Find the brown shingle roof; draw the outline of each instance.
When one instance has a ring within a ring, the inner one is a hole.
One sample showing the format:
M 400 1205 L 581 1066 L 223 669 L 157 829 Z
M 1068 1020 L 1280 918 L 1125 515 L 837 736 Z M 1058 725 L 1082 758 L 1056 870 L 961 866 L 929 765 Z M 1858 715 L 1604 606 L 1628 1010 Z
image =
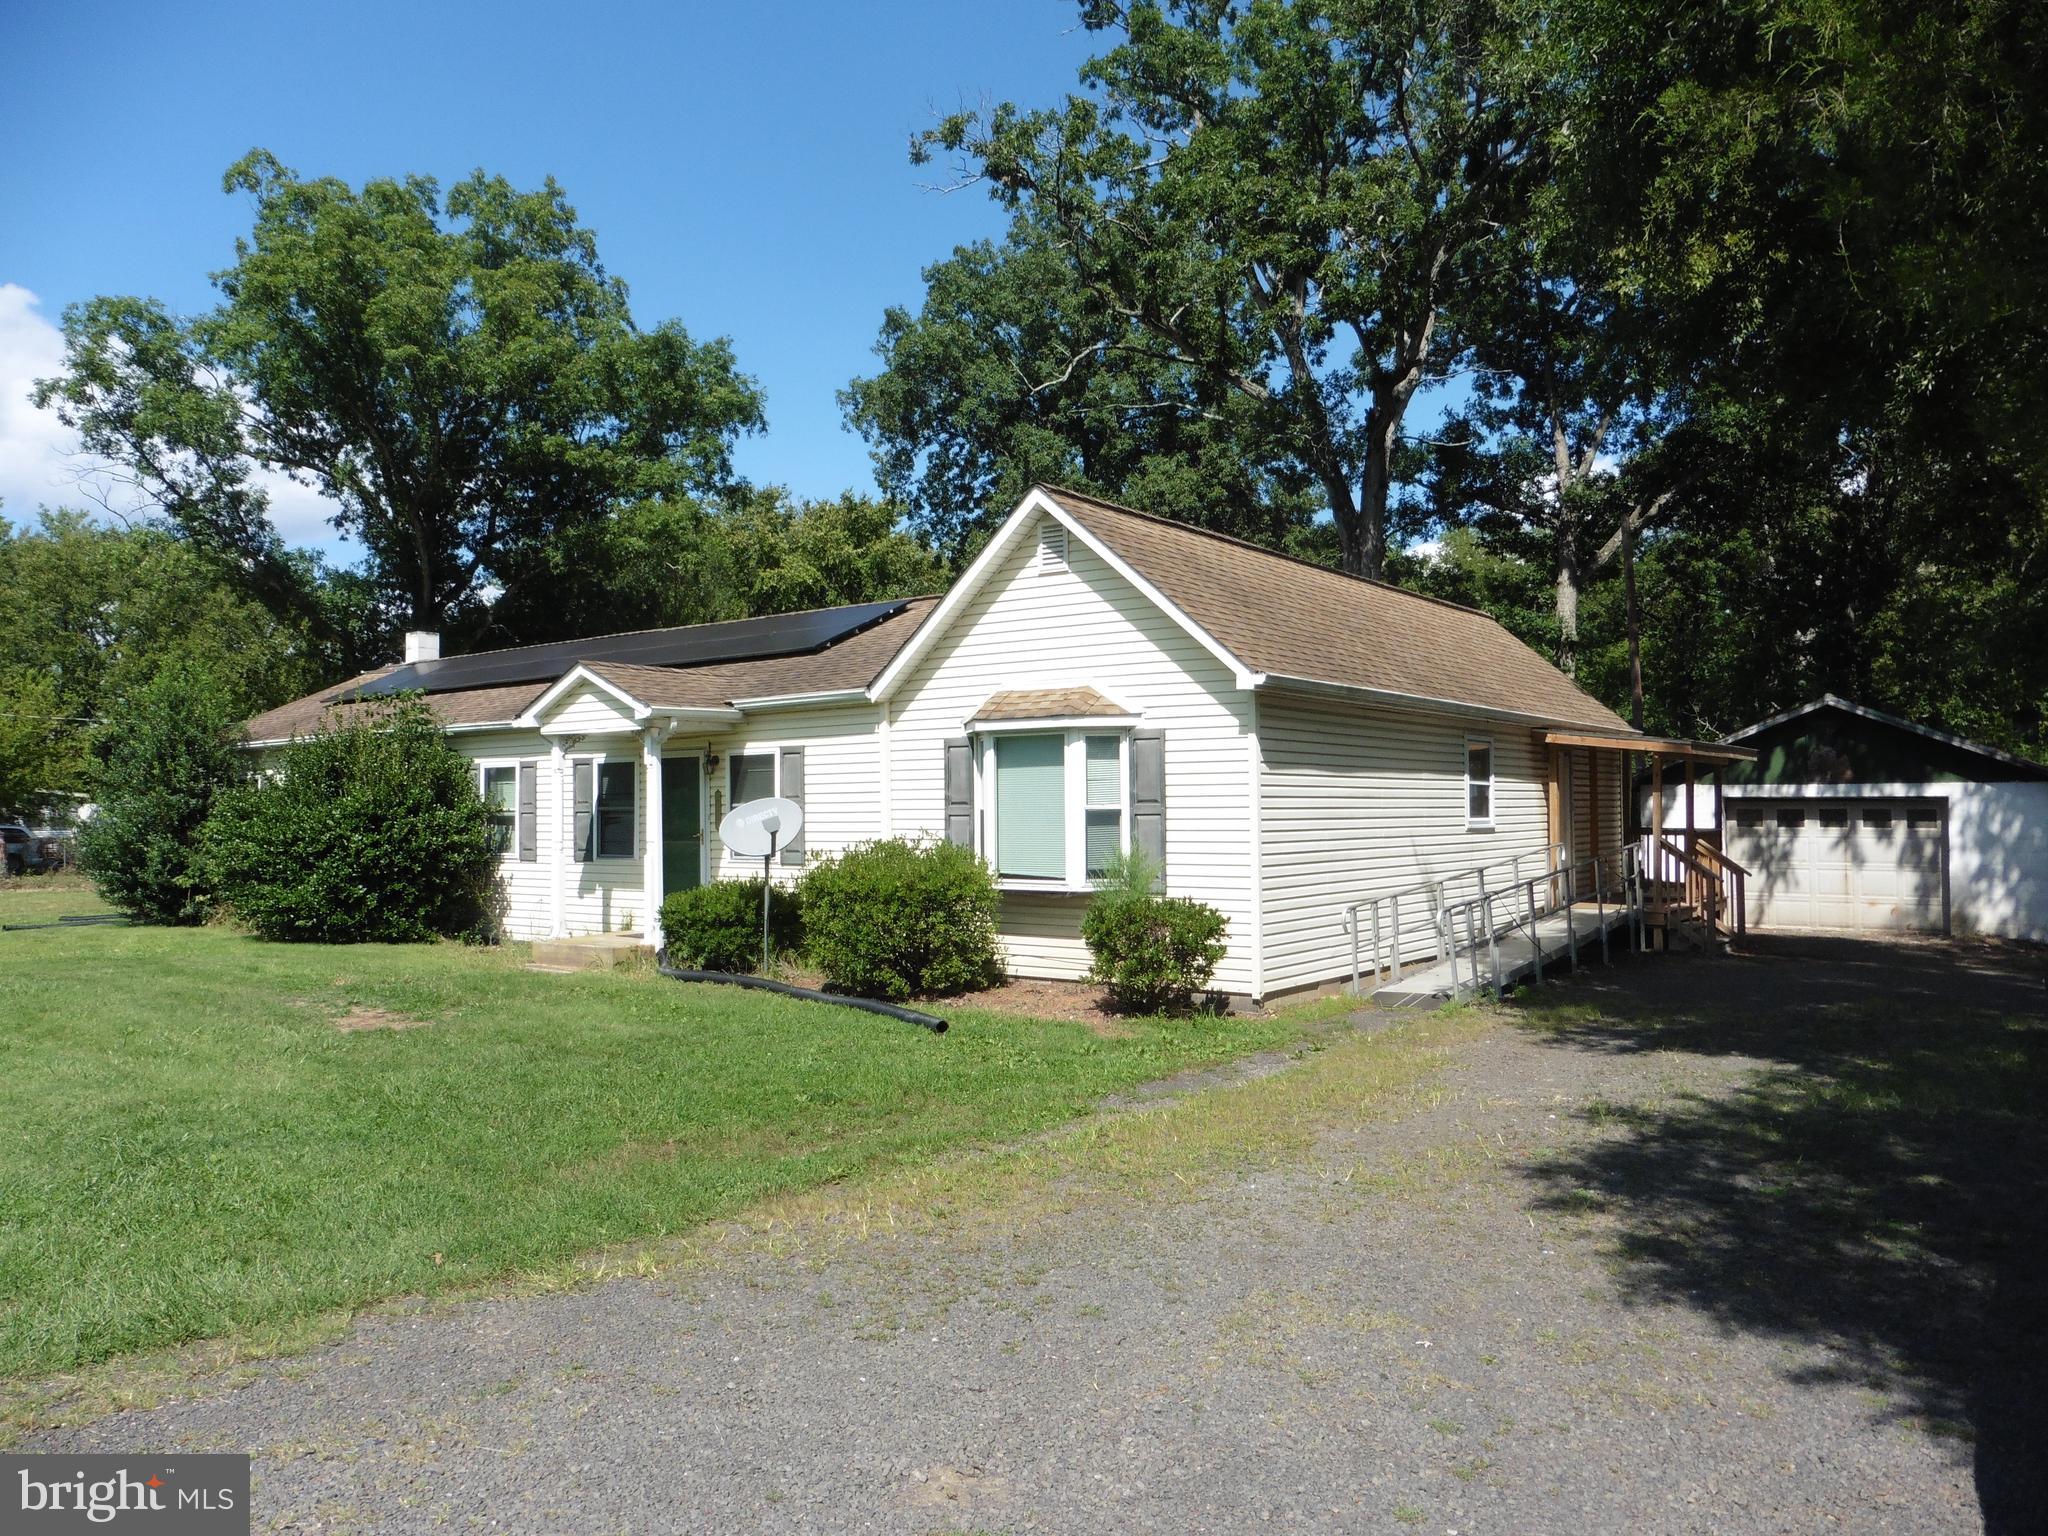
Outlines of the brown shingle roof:
M 977 721 L 1026 720 L 1122 716 L 1126 711 L 1090 686 L 1055 689 L 998 691 L 990 696 L 971 718 Z
M 589 668 L 649 705 L 681 708 L 726 706 L 735 700 L 866 687 L 911 636 L 939 599 L 926 597 L 909 600 L 904 610 L 816 653 L 680 668 L 652 667 L 603 662 L 589 663 Z M 362 703 L 336 704 L 331 702 L 353 688 L 388 674 L 393 668 L 385 666 L 252 718 L 245 727 L 251 741 L 269 741 L 313 734 L 346 720 L 351 713 L 369 706 Z M 547 682 L 426 695 L 423 702 L 446 725 L 477 725 L 514 721 L 552 685 Z
M 1039 488 L 1251 670 L 1271 675 L 1524 714 L 1552 722 L 1627 731 L 1626 723 L 1489 616 L 1472 609 L 1283 556 L 1236 539 L 1151 516 L 1064 489 Z

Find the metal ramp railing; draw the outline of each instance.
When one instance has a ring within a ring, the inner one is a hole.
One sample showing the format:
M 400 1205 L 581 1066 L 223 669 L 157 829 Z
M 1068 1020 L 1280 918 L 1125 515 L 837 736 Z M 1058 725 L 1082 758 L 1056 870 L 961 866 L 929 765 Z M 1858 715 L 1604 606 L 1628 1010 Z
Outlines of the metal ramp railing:
M 1502 983 L 1500 942 L 1522 932 L 1533 951 L 1538 971 L 1545 957 L 1538 923 L 1561 910 L 1566 914 L 1562 939 L 1576 968 L 1578 934 L 1569 914 L 1591 894 L 1603 953 L 1608 941 L 1610 905 L 1625 915 L 1637 948 L 1641 947 L 1642 889 L 1638 851 L 1631 846 L 1574 863 L 1565 844 L 1551 844 L 1407 888 L 1367 898 L 1345 908 L 1352 957 L 1352 994 L 1363 995 L 1368 958 L 1375 991 L 1386 981 L 1400 982 L 1404 965 L 1450 963 L 1453 995 L 1459 990 L 1459 956 L 1462 943 L 1474 987 L 1479 984 L 1479 952 L 1485 948 L 1496 991 Z M 1419 956 L 1412 954 L 1412 942 L 1427 934 L 1430 947 Z

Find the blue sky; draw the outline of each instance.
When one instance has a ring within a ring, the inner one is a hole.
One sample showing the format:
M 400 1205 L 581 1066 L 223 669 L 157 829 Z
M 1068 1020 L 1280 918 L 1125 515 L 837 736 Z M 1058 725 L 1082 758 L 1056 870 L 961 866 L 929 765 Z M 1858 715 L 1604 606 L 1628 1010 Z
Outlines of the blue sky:
M 347 179 L 426 172 L 448 183 L 479 165 L 526 187 L 551 174 L 562 184 L 645 323 L 675 316 L 697 335 L 725 334 L 767 393 L 768 433 L 741 446 L 742 473 L 816 496 L 873 485 L 865 446 L 841 426 L 835 390 L 869 368 L 883 308 L 920 297 L 919 269 L 961 242 L 1000 232 L 1001 214 L 980 191 L 936 193 L 946 168 L 909 165 L 907 138 L 942 112 L 999 98 L 1046 102 L 1069 88 L 1093 44 L 1067 0 L 910 0 L 888 5 L 804 1 L 783 6 L 465 4 L 111 4 L 88 9 L 47 0 L 0 0 L 7 49 L 0 62 L 0 515 L 19 519 L 66 496 L 65 434 L 20 399 L 28 380 L 55 366 L 55 324 L 65 304 L 101 293 L 153 294 L 182 311 L 203 307 L 249 216 L 245 198 L 220 193 L 222 170 L 257 144 L 300 172 Z M 277 521 L 295 540 L 327 543 L 315 497 L 280 487 Z

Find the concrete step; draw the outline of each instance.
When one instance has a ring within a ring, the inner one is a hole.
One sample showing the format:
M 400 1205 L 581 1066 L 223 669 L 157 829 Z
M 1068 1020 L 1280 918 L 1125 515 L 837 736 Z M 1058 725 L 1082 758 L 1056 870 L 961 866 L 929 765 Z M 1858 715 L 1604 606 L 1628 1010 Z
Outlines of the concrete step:
M 531 963 L 534 968 L 553 971 L 592 970 L 615 968 L 640 954 L 645 948 L 643 941 L 637 934 L 602 934 L 533 941 Z

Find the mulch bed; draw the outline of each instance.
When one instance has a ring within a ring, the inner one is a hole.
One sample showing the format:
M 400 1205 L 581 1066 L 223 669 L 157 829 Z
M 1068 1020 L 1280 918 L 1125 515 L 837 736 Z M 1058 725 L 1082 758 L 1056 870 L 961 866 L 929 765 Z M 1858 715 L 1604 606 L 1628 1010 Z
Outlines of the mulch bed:
M 1123 1018 L 1108 1008 L 1103 989 L 1094 985 L 1048 980 L 1012 979 L 992 988 L 962 994 L 943 1000 L 944 1004 L 1036 1018 L 1084 1023 L 1101 1036 L 1123 1036 L 1132 1032 Z

